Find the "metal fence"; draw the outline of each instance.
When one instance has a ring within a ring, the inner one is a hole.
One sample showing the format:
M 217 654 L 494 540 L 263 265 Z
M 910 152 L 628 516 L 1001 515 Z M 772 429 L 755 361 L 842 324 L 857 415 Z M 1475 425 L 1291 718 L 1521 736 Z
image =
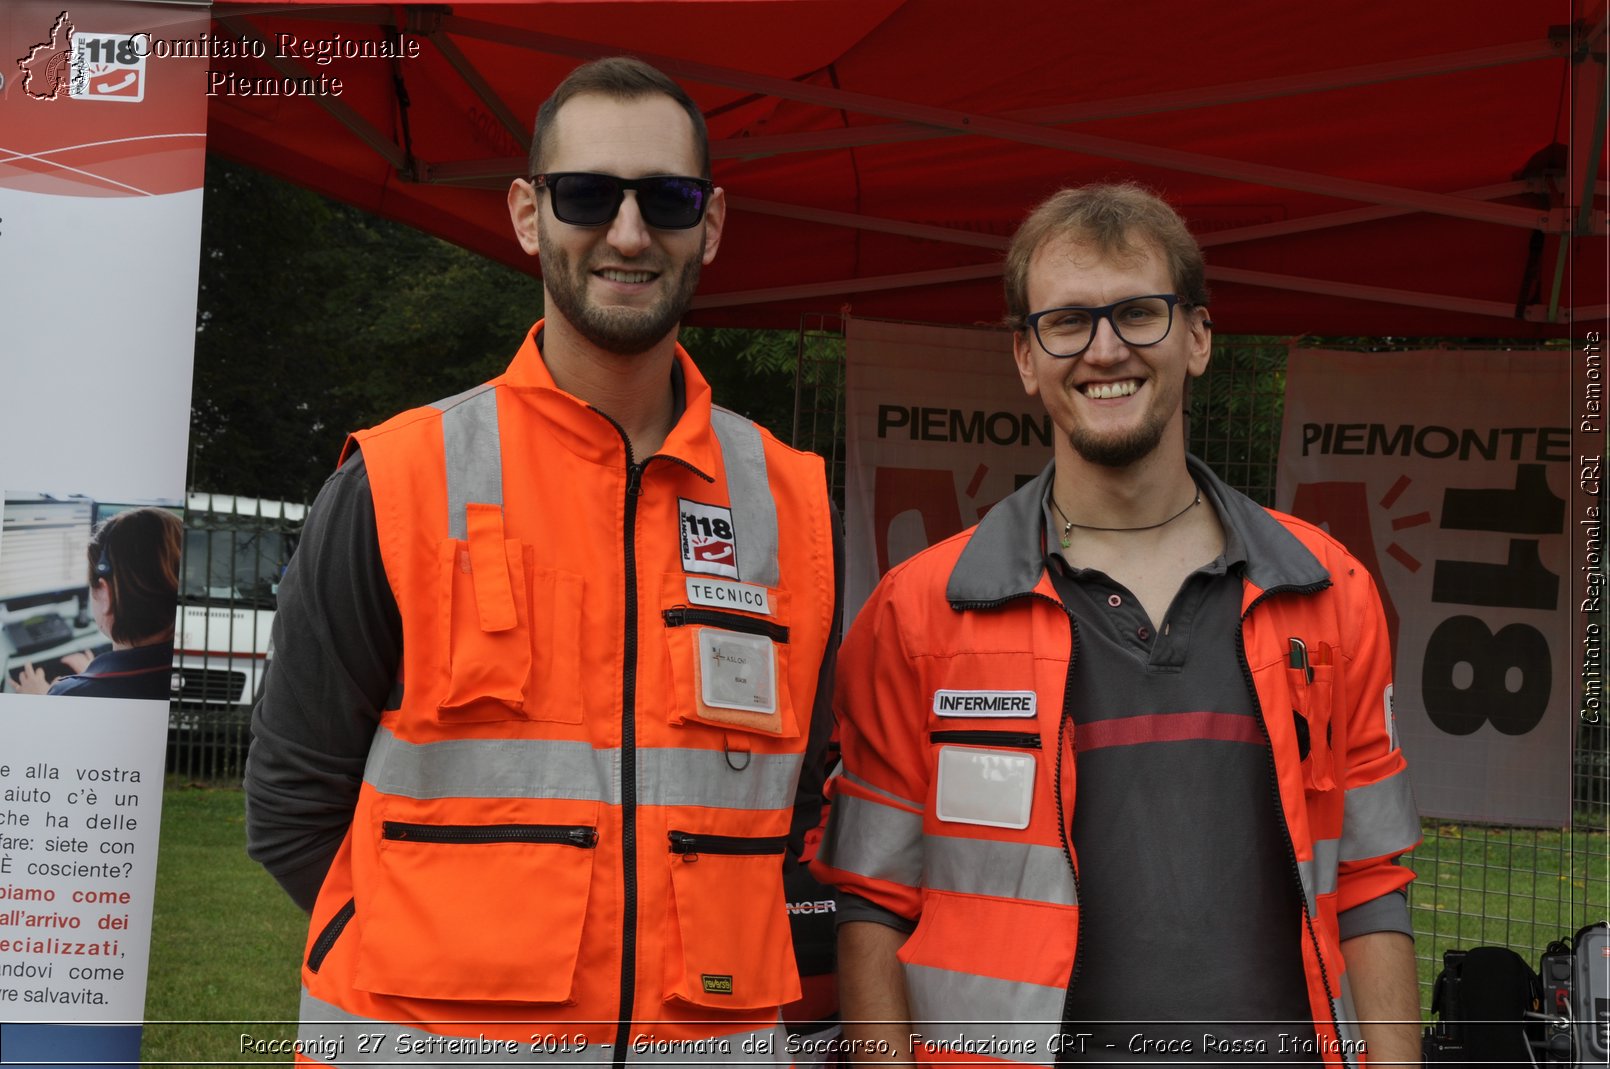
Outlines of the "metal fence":
M 1512 827 L 1427 820 L 1424 843 L 1404 861 L 1418 875 L 1410 896 L 1424 1006 L 1429 1006 L 1429 986 L 1446 949 L 1506 945 L 1534 963 L 1548 943 L 1610 914 L 1610 734 L 1602 725 L 1580 725 L 1571 754 L 1561 754 L 1560 775 L 1572 776 L 1574 809 L 1571 826 L 1559 828 Z M 1190 396 L 1189 446 L 1231 484 L 1262 504 L 1273 505 L 1288 346 L 1281 340 L 1233 338 L 1220 340 L 1208 373 L 1193 384 Z M 194 664 L 178 666 L 187 688 L 173 706 L 168 771 L 190 778 L 224 781 L 240 779 L 248 734 L 249 687 L 240 700 L 219 701 L 235 669 L 204 655 Z M 844 479 L 844 346 L 841 319 L 828 316 L 804 321 L 799 332 L 794 443 L 825 455 L 834 498 L 842 504 Z M 260 562 L 256 585 L 231 583 L 227 598 L 217 582 L 203 601 L 237 621 L 249 609 L 258 625 L 267 575 L 288 553 L 300 520 L 193 510 L 186 524 L 207 537 L 187 542 L 187 553 L 209 553 L 204 563 L 188 556 L 186 566 L 217 576 L 213 564 L 221 556 Z M 281 540 L 267 547 L 241 548 L 266 534 Z M 192 584 L 186 603 L 197 603 Z
M 213 783 L 240 781 L 249 740 L 249 711 L 264 669 L 279 580 L 293 547 L 306 511 L 305 505 L 227 495 L 192 492 L 187 498 L 178 627 L 175 638 L 175 697 L 171 705 L 167 765 L 168 774 Z
M 1605 835 L 1610 814 L 1606 757 L 1610 736 L 1604 725 L 1581 724 L 1569 754 L 1561 753 L 1558 775 L 1572 778 L 1573 816 L 1570 826 L 1559 828 L 1516 827 L 1431 820 L 1423 821 L 1424 842 L 1404 862 L 1417 873 L 1410 897 L 1424 1007 L 1429 1007 L 1429 983 L 1440 969 L 1444 950 L 1485 945 L 1507 946 L 1535 965 L 1548 944 L 1610 914 L 1610 836 Z M 1284 393 L 1287 343 L 1271 339 L 1227 339 L 1217 347 L 1208 373 L 1192 387 L 1190 447 L 1233 485 L 1264 505 L 1274 505 L 1274 482 Z M 1381 351 L 1429 348 L 1438 343 L 1409 342 L 1372 348 Z M 1315 347 L 1348 348 L 1328 341 Z
M 1548 944 L 1610 914 L 1610 732 L 1604 724 L 1579 726 L 1571 753 L 1560 756 L 1559 775 L 1572 777 L 1573 815 L 1570 826 L 1558 828 L 1518 827 L 1424 820 L 1424 842 L 1404 860 L 1418 877 L 1409 895 L 1424 1008 L 1430 1009 L 1430 986 L 1446 950 L 1486 945 L 1506 945 L 1534 964 Z M 1190 449 L 1232 485 L 1263 505 L 1273 506 L 1286 377 L 1287 339 L 1218 338 L 1208 373 L 1193 383 L 1188 397 Z M 837 317 L 817 317 L 802 324 L 795 443 L 826 455 L 835 498 L 843 503 L 843 325 Z M 1403 340 L 1385 345 L 1369 340 L 1374 351 L 1447 347 L 1442 341 Z M 1314 347 L 1347 348 L 1351 345 L 1328 340 Z

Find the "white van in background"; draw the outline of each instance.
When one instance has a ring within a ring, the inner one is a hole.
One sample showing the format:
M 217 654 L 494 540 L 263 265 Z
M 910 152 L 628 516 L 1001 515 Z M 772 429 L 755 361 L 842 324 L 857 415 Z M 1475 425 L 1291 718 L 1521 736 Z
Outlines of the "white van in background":
M 306 516 L 306 505 L 236 495 L 193 492 L 187 494 L 179 614 L 175 637 L 175 722 L 185 719 L 186 713 L 250 708 L 265 666 L 279 583 Z

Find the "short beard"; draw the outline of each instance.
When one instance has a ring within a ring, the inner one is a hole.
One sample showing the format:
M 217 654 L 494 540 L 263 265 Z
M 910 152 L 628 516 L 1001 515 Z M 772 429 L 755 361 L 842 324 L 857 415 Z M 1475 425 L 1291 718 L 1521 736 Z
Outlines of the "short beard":
M 622 356 L 635 356 L 646 352 L 674 331 L 690 307 L 699 280 L 704 248 L 702 234 L 698 253 L 680 266 L 670 265 L 667 269 L 677 271 L 669 291 L 659 302 L 647 309 L 601 307 L 590 302 L 585 292 L 590 272 L 578 270 L 569 255 L 554 242 L 549 241 L 545 229 L 539 231 L 539 242 L 545 289 L 557 312 L 587 341 L 601 350 Z
M 1120 437 L 1092 435 L 1079 426 L 1069 431 L 1067 437 L 1070 445 L 1080 457 L 1089 463 L 1116 469 L 1126 468 L 1152 454 L 1157 448 L 1167 428 L 1167 420 L 1146 422 Z

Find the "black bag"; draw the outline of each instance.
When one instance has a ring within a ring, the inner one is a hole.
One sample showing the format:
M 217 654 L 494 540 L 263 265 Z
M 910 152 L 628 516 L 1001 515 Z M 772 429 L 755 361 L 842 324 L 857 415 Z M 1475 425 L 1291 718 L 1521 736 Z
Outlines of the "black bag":
M 1542 1010 L 1542 986 L 1538 974 L 1516 952 L 1504 947 L 1479 947 L 1468 951 L 1449 950 L 1444 953 L 1444 966 L 1434 983 L 1432 1005 L 1439 1022 L 1427 1032 L 1425 1050 L 1427 1060 L 1472 1065 L 1505 1066 L 1530 1065 L 1534 1057 L 1529 1040 L 1542 1040 L 1542 1022 L 1524 1015 Z

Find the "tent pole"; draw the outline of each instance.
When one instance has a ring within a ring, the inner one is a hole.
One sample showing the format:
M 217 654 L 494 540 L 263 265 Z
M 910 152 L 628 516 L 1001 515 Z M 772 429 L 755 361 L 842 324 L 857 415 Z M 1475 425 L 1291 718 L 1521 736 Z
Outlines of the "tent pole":
M 476 94 L 525 152 L 529 153 L 531 146 L 529 130 L 525 128 L 512 111 L 446 33 L 433 29 L 427 37 L 464 81 Z
M 1574 65 L 1571 103 L 1573 127 L 1567 195 L 1576 197 L 1577 216 L 1570 228 L 1560 235 L 1548 309 L 1548 322 L 1558 322 L 1561 294 L 1573 237 L 1589 235 L 1592 231 L 1594 198 L 1599 157 L 1604 148 L 1607 117 L 1606 72 L 1603 53 L 1594 54 L 1592 46 L 1597 42 L 1602 49 L 1606 25 L 1602 20 L 1594 32 L 1578 43 L 1573 59 Z M 1585 140 L 1588 144 L 1586 151 L 1581 148 Z M 1592 125 L 1584 130 L 1584 121 Z
M 1138 115 L 1203 108 L 1358 87 L 1425 76 L 1459 72 L 1558 57 L 1562 46 L 1554 40 L 1536 40 L 1435 56 L 1175 91 L 1069 104 L 1060 104 L 1005 112 L 999 117 L 1041 126 L 1057 126 Z M 922 123 L 897 123 L 745 138 L 712 143 L 713 158 L 746 158 L 843 149 L 957 136 L 964 131 L 943 130 Z
M 349 129 L 390 164 L 395 172 L 403 174 L 409 165 L 403 149 L 388 138 L 350 107 L 332 95 L 312 95 L 307 98 Z M 263 61 L 288 77 L 295 79 L 318 79 L 300 65 L 287 58 L 281 58 L 266 36 L 253 24 L 237 16 L 215 14 L 216 22 L 243 38 L 248 38 L 260 44 L 264 50 Z
M 881 117 L 901 119 L 948 130 L 1177 170 L 1308 192 L 1372 204 L 1380 204 L 1532 230 L 1551 228 L 1550 218 L 1529 209 L 1468 200 L 1457 197 L 1152 146 L 1046 128 L 993 116 L 900 101 L 716 66 L 675 57 L 644 52 L 638 56 L 676 78 L 762 93 L 770 96 Z M 611 47 L 457 16 L 445 16 L 442 25 L 446 32 L 498 41 L 543 52 L 589 59 L 609 53 Z

